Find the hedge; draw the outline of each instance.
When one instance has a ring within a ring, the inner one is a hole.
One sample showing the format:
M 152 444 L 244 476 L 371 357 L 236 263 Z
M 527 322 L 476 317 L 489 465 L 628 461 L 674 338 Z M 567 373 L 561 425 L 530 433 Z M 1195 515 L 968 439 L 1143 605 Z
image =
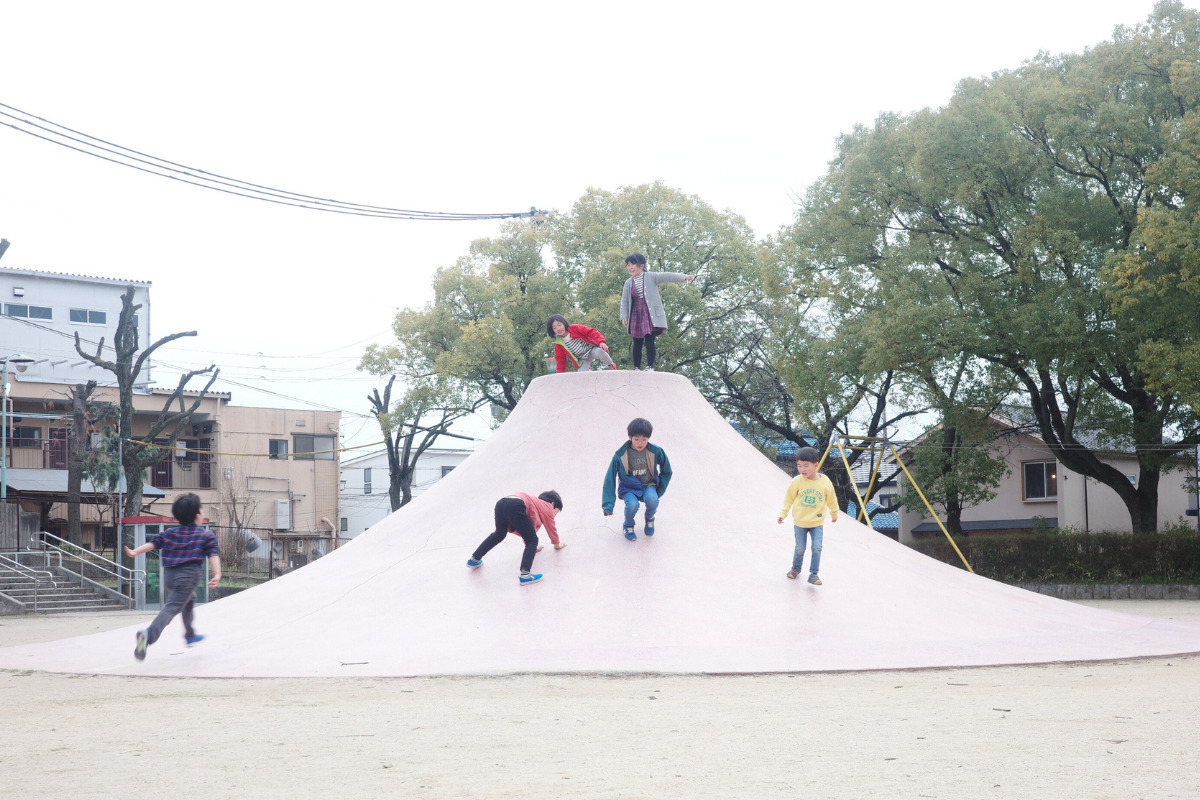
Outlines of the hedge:
M 1011 584 L 1052 583 L 1072 584 L 1109 583 L 1159 584 L 1200 584 L 1200 534 L 1162 533 L 1132 535 L 1126 533 L 1036 532 L 1027 534 L 957 537 L 955 542 L 977 574 Z M 961 568 L 962 562 L 944 537 L 913 542 L 910 546 L 915 550 Z

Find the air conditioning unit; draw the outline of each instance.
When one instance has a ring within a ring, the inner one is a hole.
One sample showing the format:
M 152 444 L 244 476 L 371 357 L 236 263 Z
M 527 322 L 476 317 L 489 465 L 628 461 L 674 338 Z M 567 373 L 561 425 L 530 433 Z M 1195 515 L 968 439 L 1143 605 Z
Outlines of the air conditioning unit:
M 88 435 L 88 448 L 93 450 L 98 449 L 101 447 L 103 440 L 102 434 L 97 432 L 90 432 Z
M 274 528 L 277 530 L 288 530 L 291 526 L 291 517 L 290 500 L 286 499 L 279 499 L 275 501 L 275 523 Z

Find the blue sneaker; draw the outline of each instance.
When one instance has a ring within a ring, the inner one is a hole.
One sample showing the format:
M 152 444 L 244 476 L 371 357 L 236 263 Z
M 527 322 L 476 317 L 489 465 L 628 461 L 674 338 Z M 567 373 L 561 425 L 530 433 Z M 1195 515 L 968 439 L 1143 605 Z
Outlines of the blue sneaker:
M 136 633 L 136 642 L 134 654 L 138 660 L 144 660 L 145 658 L 148 644 L 147 632 L 143 630 Z
M 632 526 L 626 527 L 623 526 L 623 530 L 625 538 L 630 541 L 635 541 L 637 538 L 635 530 Z
M 189 647 L 198 643 L 205 639 L 205 635 L 196 634 L 198 635 L 185 636 L 186 643 Z
M 480 559 L 468 558 L 466 563 L 469 569 L 476 569 L 482 565 L 482 560 Z
M 650 518 L 645 521 L 645 525 L 644 532 L 647 537 L 652 537 L 655 533 L 655 522 L 654 518 Z
M 543 579 L 543 574 L 532 574 L 528 572 L 520 573 L 519 582 L 521 586 L 528 585 L 539 582 Z

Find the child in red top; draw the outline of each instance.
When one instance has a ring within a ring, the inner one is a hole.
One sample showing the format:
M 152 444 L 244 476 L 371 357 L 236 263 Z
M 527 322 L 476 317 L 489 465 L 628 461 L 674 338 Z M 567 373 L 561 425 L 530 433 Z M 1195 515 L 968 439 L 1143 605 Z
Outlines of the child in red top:
M 589 371 L 594 359 L 598 359 L 612 370 L 617 368 L 611 356 L 604 336 L 597 330 L 581 324 L 569 325 L 562 315 L 555 314 L 550 317 L 547 323 L 547 332 L 555 341 L 554 353 L 556 361 L 556 373 L 566 372 L 568 361 L 580 371 Z
M 543 574 L 532 574 L 531 569 L 535 554 L 541 550 L 536 533 L 544 524 L 555 549 L 561 549 L 567 545 L 560 541 L 554 520 L 563 507 L 562 499 L 556 491 L 550 490 L 542 493 L 535 498 L 525 493 L 515 493 L 499 500 L 495 507 L 495 531 L 486 538 L 467 561 L 467 567 L 474 569 L 482 565 L 483 556 L 505 539 L 508 533 L 517 533 L 524 540 L 525 548 L 521 559 L 519 581 L 520 585 L 528 585 L 542 580 Z

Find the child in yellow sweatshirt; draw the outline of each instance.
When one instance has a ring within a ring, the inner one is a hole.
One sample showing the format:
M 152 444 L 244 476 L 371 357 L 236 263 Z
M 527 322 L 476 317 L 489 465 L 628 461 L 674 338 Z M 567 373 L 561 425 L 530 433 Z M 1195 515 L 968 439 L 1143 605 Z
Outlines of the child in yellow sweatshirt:
M 823 525 L 827 508 L 830 521 L 837 522 L 838 508 L 833 485 L 825 475 L 817 472 L 819 456 L 815 448 L 803 447 L 798 450 L 796 463 L 799 474 L 791 483 L 786 492 L 783 506 L 777 521 L 782 524 L 790 508 L 793 518 L 796 543 L 791 570 L 787 574 L 788 579 L 796 579 L 801 572 L 808 538 L 812 538 L 812 552 L 808 582 L 814 585 L 823 584 L 818 575 L 823 542 Z

